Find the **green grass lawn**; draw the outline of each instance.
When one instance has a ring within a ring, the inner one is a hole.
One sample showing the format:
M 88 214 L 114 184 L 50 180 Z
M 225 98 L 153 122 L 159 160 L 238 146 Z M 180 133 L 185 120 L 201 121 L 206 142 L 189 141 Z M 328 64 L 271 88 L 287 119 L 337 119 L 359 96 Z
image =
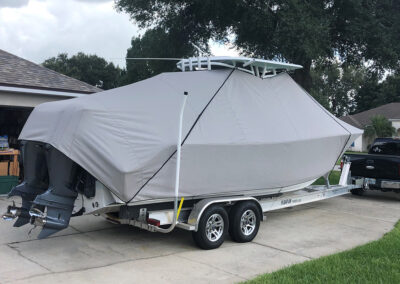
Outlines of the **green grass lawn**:
M 288 267 L 272 273 L 262 275 L 252 280 L 245 282 L 246 284 L 261 283 L 400 283 L 400 221 L 392 231 L 388 233 L 381 239 L 353 249 L 340 253 L 324 257 Z
M 333 184 L 338 184 L 339 182 L 341 172 L 339 171 L 332 171 L 329 177 L 330 184 L 335 185 Z M 320 178 L 314 182 L 314 185 L 325 185 L 325 181 L 323 177 Z

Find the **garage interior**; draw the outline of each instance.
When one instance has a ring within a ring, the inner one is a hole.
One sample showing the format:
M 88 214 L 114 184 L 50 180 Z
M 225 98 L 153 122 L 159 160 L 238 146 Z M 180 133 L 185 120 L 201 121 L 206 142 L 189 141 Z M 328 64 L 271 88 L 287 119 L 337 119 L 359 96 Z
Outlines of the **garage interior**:
M 19 149 L 19 145 L 18 138 L 21 131 L 24 125 L 33 109 L 33 108 L 24 107 L 6 106 L 0 106 L 0 136 L 8 135 L 9 146 L 10 148 Z
M 24 125 L 33 109 L 28 107 L 0 106 L 0 136 L 8 136 L 8 141 L 10 150 L 1 153 L 0 158 L 0 194 L 5 194 L 23 178 L 21 169 L 22 165 L 18 162 L 19 158 L 18 156 L 20 145 L 18 138 Z

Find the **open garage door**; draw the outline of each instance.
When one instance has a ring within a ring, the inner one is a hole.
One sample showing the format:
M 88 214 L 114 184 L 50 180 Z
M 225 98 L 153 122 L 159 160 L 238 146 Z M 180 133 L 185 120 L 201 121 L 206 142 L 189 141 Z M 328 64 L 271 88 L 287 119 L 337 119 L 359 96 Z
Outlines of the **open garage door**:
M 34 108 L 4 106 L 0 106 L 0 136 L 8 135 L 9 139 L 10 148 L 19 149 L 18 137 L 24 125 L 33 109 Z

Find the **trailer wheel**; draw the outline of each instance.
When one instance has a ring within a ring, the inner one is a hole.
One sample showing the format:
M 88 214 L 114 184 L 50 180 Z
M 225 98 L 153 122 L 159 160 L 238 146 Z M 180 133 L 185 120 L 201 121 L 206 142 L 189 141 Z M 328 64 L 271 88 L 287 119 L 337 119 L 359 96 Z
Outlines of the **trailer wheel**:
M 197 232 L 193 232 L 192 235 L 195 242 L 199 247 L 206 250 L 218 248 L 224 242 L 226 234 L 228 230 L 229 224 L 229 220 L 228 215 L 226 211 L 222 206 L 216 205 L 212 205 L 206 209 L 203 213 L 199 222 Z
M 261 217 L 262 219 L 262 214 L 257 204 L 253 202 L 249 201 L 244 201 L 236 204 L 232 209 L 230 213 L 230 227 L 229 232 L 232 239 L 236 242 L 240 242 L 240 243 L 252 241 L 258 233 Z
M 365 191 L 365 189 L 363 188 L 354 188 L 356 189 L 352 189 L 351 192 L 353 195 L 362 196 L 364 195 Z

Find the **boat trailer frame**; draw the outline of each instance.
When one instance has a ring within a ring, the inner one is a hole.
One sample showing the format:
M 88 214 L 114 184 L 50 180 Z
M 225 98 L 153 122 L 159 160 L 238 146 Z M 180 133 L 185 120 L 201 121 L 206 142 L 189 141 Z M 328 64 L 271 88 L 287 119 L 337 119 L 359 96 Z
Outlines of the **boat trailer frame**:
M 203 213 L 210 205 L 217 204 L 228 207 L 242 201 L 252 201 L 256 203 L 263 214 L 272 211 L 302 205 L 327 199 L 347 194 L 353 189 L 361 187 L 360 183 L 352 184 L 350 169 L 351 162 L 345 162 L 343 167 L 338 185 L 330 185 L 327 181 L 327 185 L 312 185 L 297 191 L 264 197 L 241 196 L 206 198 L 199 201 L 192 206 L 178 211 L 172 209 L 148 211 L 143 204 L 139 218 L 135 220 L 131 219 L 106 218 L 121 224 L 127 224 L 149 231 L 166 233 L 171 231 L 176 227 L 190 231 L 197 231 Z M 173 228 L 170 230 L 163 229 L 159 226 L 152 224 L 156 221 L 163 225 L 170 225 L 168 229 Z M 182 197 L 179 207 L 182 207 L 183 199 Z M 262 220 L 266 220 L 265 214 Z M 154 221 L 150 224 L 148 220 Z

